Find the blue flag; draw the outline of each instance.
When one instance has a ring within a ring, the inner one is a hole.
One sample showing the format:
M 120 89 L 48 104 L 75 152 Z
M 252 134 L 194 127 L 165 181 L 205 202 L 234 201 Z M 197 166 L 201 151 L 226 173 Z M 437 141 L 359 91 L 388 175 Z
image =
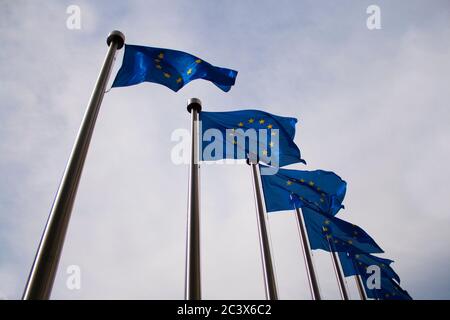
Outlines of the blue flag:
M 371 289 L 368 288 L 367 283 L 368 278 L 362 277 L 365 288 L 366 293 L 368 297 L 380 300 L 412 300 L 412 298 L 407 291 L 401 288 L 399 284 L 398 284 L 393 280 L 387 277 L 381 276 L 381 282 L 380 289 L 373 288 Z
M 392 260 L 374 256 L 370 254 L 364 253 L 359 253 L 355 250 L 350 249 L 349 252 L 339 252 L 339 257 L 342 267 L 345 276 L 350 276 L 359 274 L 368 273 L 366 271 L 369 266 L 378 266 L 382 275 L 391 279 L 393 279 L 400 283 L 400 277 L 393 269 L 390 265 L 393 261 Z
M 399 284 L 400 280 L 399 276 L 395 272 L 389 265 L 393 261 L 391 260 L 377 257 L 367 254 L 360 254 L 356 257 L 358 254 L 351 254 L 343 252 L 339 252 L 339 258 L 345 276 L 360 275 L 366 294 L 368 298 L 383 300 L 412 300 L 408 292 L 401 288 Z M 376 287 L 372 272 L 365 270 L 371 265 L 377 265 L 380 269 L 380 276 L 378 290 Z M 369 283 L 371 284 L 371 288 L 369 288 Z M 395 278 L 397 282 L 394 281 Z
M 384 252 L 378 245 L 362 228 L 333 216 L 322 214 L 308 208 L 302 208 L 303 215 L 307 231 L 311 249 L 321 249 L 327 251 L 347 252 L 353 248 L 361 252 L 374 253 L 382 253 Z
M 412 299 L 408 292 L 399 286 L 400 279 L 393 269 L 389 266 L 392 260 L 377 257 L 367 254 L 351 254 L 343 252 L 339 252 L 339 257 L 343 271 L 345 276 L 360 275 L 367 297 L 380 300 L 412 300 Z M 373 273 L 366 269 L 371 265 L 377 265 L 380 269 L 379 287 L 376 288 L 377 284 Z
M 202 79 L 209 80 L 222 90 L 228 92 L 235 83 L 237 71 L 214 66 L 193 55 L 180 51 L 168 49 L 131 45 L 126 44 L 122 65 L 115 78 L 112 87 L 118 87 L 129 86 L 145 82 L 154 82 L 165 86 L 176 92 L 189 82 L 196 79 Z
M 310 171 L 279 169 L 277 173 L 273 175 L 267 175 L 261 176 L 266 208 L 268 212 L 287 210 L 292 210 L 296 207 L 308 208 L 325 214 L 334 215 L 343 207 L 342 203 L 344 199 L 346 191 L 346 182 L 333 172 L 320 170 Z
M 295 130 L 295 125 L 298 119 L 274 115 L 264 111 L 256 110 L 238 110 L 240 111 L 218 112 L 200 112 L 202 139 L 201 144 L 202 156 L 202 160 L 239 159 L 257 158 L 261 162 L 268 164 L 275 168 L 293 163 L 304 162 L 301 158 L 299 149 L 294 142 Z

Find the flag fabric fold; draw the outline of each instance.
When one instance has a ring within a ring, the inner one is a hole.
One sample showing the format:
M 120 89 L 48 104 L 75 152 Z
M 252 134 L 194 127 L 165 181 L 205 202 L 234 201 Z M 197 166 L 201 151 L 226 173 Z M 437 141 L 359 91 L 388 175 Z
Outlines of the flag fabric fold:
M 209 80 L 222 90 L 228 92 L 235 83 L 238 71 L 214 66 L 207 62 L 197 57 L 185 52 L 169 49 L 149 47 L 126 44 L 122 65 L 117 74 L 113 83 L 112 87 L 121 87 L 134 85 L 143 82 L 151 82 L 163 85 L 171 89 L 176 92 L 192 80 L 199 79 Z
M 295 132 L 295 126 L 297 122 L 295 118 L 279 116 L 260 110 L 237 110 L 239 111 L 217 112 L 200 112 L 202 139 L 201 143 L 202 157 L 202 161 L 228 159 L 243 159 L 254 158 L 273 167 L 277 167 L 305 161 L 301 158 L 299 149 L 294 142 Z
M 279 169 L 277 173 L 273 175 L 262 175 L 261 177 L 266 207 L 268 212 L 288 210 L 294 210 L 295 207 L 302 208 L 308 208 L 312 210 L 330 215 L 336 215 L 339 210 L 343 207 L 342 203 L 344 199 L 346 191 L 346 182 L 333 172 L 326 171 L 322 170 L 308 171 L 284 169 Z

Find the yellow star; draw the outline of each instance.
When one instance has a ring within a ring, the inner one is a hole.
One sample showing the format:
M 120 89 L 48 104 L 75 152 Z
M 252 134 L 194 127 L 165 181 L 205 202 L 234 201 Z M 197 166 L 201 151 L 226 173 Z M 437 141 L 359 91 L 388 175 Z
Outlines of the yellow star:
M 359 265 L 362 265 L 362 262 L 358 262 Z
M 276 132 L 274 131 L 272 132 L 271 133 L 272 136 L 276 136 Z
M 329 230 L 327 229 L 329 228 L 323 227 L 323 231 L 325 231 L 325 232 Z
M 194 62 L 196 62 L 198 64 L 202 62 L 202 60 L 198 59 Z
M 159 59 L 154 59 L 155 62 L 158 63 L 162 60 Z
M 263 150 L 262 153 L 262 154 L 266 156 L 268 152 L 267 150 Z
M 254 121 L 254 119 L 252 118 L 248 120 L 249 123 L 253 123 Z
M 274 142 L 270 142 L 269 145 L 271 148 L 275 145 Z
M 168 73 L 164 73 L 164 77 L 169 78 L 172 76 Z
M 266 120 L 263 119 L 259 120 L 260 125 L 261 124 L 264 124 L 266 122 L 264 121 Z
M 323 204 L 324 200 L 323 198 L 322 198 L 320 198 L 320 202 L 322 202 Z
M 235 140 L 233 140 L 233 144 L 236 145 L 237 143 L 237 141 Z
M 303 183 L 306 181 L 303 179 L 301 179 L 300 182 Z
M 330 235 L 326 235 L 327 240 L 328 239 L 331 239 L 333 237 Z
M 348 240 L 348 242 L 347 240 L 348 244 L 352 244 L 353 243 L 352 240 Z
M 320 191 L 320 189 L 321 188 L 317 187 L 317 191 Z
M 267 127 L 268 129 L 272 129 L 273 125 L 271 124 L 270 123 Z
M 176 81 L 177 83 L 181 83 L 182 82 L 182 78 L 180 76 Z
M 293 182 L 289 180 L 285 183 L 287 183 L 287 185 L 292 185 L 293 183 Z
M 243 122 L 241 122 L 237 125 L 240 127 L 243 127 L 244 126 Z
M 187 73 L 189 76 L 192 72 L 192 69 L 190 69 L 192 68 L 188 69 Z
M 330 224 L 330 220 L 327 219 L 323 222 L 327 225 Z
M 162 66 L 158 64 L 154 66 L 156 67 L 156 68 L 161 70 L 162 68 Z
M 309 184 L 310 186 L 314 186 L 314 182 L 312 181 L 310 181 Z
M 159 59 L 163 59 L 164 58 L 164 54 L 162 53 L 161 52 L 158 56 Z
M 357 259 L 359 259 L 360 255 L 358 254 L 356 254 L 355 257 Z

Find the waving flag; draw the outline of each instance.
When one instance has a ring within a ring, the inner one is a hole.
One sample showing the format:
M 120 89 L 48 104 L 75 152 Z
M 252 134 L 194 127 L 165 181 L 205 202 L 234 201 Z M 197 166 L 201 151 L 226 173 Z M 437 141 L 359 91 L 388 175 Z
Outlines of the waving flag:
M 277 173 L 273 175 L 263 175 L 261 176 L 266 206 L 268 212 L 287 210 L 292 210 L 296 207 L 308 208 L 315 211 L 331 215 L 334 215 L 343 207 L 342 202 L 345 196 L 346 190 L 346 182 L 333 172 L 320 170 L 310 171 L 279 169 Z
M 176 92 L 189 82 L 196 79 L 202 79 L 210 81 L 222 90 L 228 92 L 235 83 L 237 72 L 233 70 L 214 66 L 203 60 L 186 52 L 168 49 L 132 45 L 126 44 L 122 65 L 115 78 L 112 87 L 121 87 L 134 85 L 143 82 L 151 82 L 163 85 L 171 89 Z
M 367 286 L 367 277 L 362 277 L 365 286 L 365 290 L 368 297 L 380 300 L 412 300 L 412 298 L 407 291 L 401 288 L 399 284 L 398 284 L 393 280 L 387 277 L 381 276 L 381 284 L 380 289 L 373 288 L 369 289 Z
M 392 260 L 374 256 L 370 254 L 363 253 L 359 253 L 354 250 L 350 248 L 349 252 L 339 252 L 339 259 L 341 263 L 343 271 L 345 276 L 349 276 L 366 273 L 367 268 L 370 266 L 378 266 L 383 276 L 393 279 L 400 283 L 400 278 L 398 274 L 390 266 L 393 262 Z
M 367 296 L 370 298 L 382 300 L 412 300 L 412 299 L 408 292 L 400 287 L 400 279 L 396 272 L 389 265 L 394 261 L 387 259 L 385 259 L 368 254 L 358 253 L 360 254 L 340 252 L 339 257 L 343 271 L 346 277 L 348 276 L 360 274 L 361 278 Z M 373 281 L 373 279 L 371 279 L 372 273 L 365 270 L 371 265 L 377 265 L 380 269 L 379 288 L 369 288 L 369 283 Z
M 352 249 L 369 253 L 382 253 L 384 252 L 372 238 L 361 228 L 353 224 L 332 216 L 322 214 L 308 208 L 302 208 L 303 215 L 307 231 L 311 249 L 322 249 L 326 251 L 330 251 L 330 243 L 332 246 L 331 250 L 339 252 L 346 252 Z
M 295 130 L 295 125 L 298 119 L 274 115 L 264 111 L 256 110 L 238 110 L 240 111 L 218 112 L 201 112 L 200 115 L 202 135 L 202 160 L 239 159 L 255 158 L 264 163 L 269 164 L 273 167 L 277 167 L 305 161 L 301 158 L 299 149 L 294 142 Z

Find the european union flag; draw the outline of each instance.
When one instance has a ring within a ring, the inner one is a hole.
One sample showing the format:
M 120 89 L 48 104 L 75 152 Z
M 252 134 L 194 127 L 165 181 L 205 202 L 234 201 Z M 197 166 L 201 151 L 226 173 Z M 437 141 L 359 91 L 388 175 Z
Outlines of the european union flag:
M 368 254 L 358 253 L 360 254 L 340 252 L 339 257 L 343 271 L 345 276 L 349 276 L 359 274 L 363 283 L 365 289 L 366 295 L 370 298 L 382 300 L 412 300 L 412 299 L 408 292 L 399 286 L 400 278 L 390 266 L 393 261 L 388 259 L 385 259 Z M 379 288 L 369 288 L 369 283 L 371 283 L 375 286 L 375 280 L 371 279 L 372 273 L 365 270 L 371 265 L 377 265 L 380 269 Z
M 294 143 L 295 129 L 295 125 L 298 119 L 274 115 L 264 111 L 256 110 L 238 110 L 240 111 L 218 112 L 200 112 L 202 139 L 201 143 L 202 157 L 201 159 L 205 161 L 212 160 L 216 161 L 222 159 L 257 159 L 276 168 L 286 165 L 299 162 L 305 162 L 301 159 L 299 147 Z
M 350 276 L 359 274 L 368 273 L 366 271 L 369 266 L 378 266 L 382 275 L 391 279 L 393 279 L 400 283 L 400 278 L 399 276 L 390 265 L 394 262 L 392 260 L 374 256 L 370 254 L 364 253 L 358 253 L 357 251 L 349 249 L 349 252 L 339 252 L 339 257 L 343 271 L 345 276 Z
M 398 284 L 393 280 L 387 277 L 382 276 L 380 280 L 381 280 L 380 289 L 373 288 L 371 289 L 368 288 L 367 283 L 368 277 L 362 277 L 365 288 L 366 293 L 368 297 L 380 300 L 412 300 L 412 298 L 407 291 L 401 288 L 399 284 Z
M 382 253 L 384 252 L 372 238 L 361 228 L 355 225 L 335 217 L 317 212 L 308 208 L 304 207 L 302 211 L 307 231 L 311 249 L 322 249 L 326 251 L 347 252 L 350 250 L 357 250 L 361 252 L 374 253 Z
M 189 82 L 196 79 L 204 79 L 210 81 L 227 93 L 235 83 L 237 72 L 233 70 L 214 66 L 191 54 L 175 50 L 159 48 L 131 45 L 126 44 L 122 65 L 115 78 L 112 87 L 120 87 L 138 84 L 145 81 L 157 83 L 165 86 L 176 92 Z
M 320 170 L 310 171 L 279 169 L 277 173 L 273 175 L 267 175 L 261 176 L 267 212 L 287 210 L 292 210 L 296 207 L 308 208 L 325 214 L 334 215 L 343 207 L 342 203 L 346 192 L 346 182 L 333 172 Z

